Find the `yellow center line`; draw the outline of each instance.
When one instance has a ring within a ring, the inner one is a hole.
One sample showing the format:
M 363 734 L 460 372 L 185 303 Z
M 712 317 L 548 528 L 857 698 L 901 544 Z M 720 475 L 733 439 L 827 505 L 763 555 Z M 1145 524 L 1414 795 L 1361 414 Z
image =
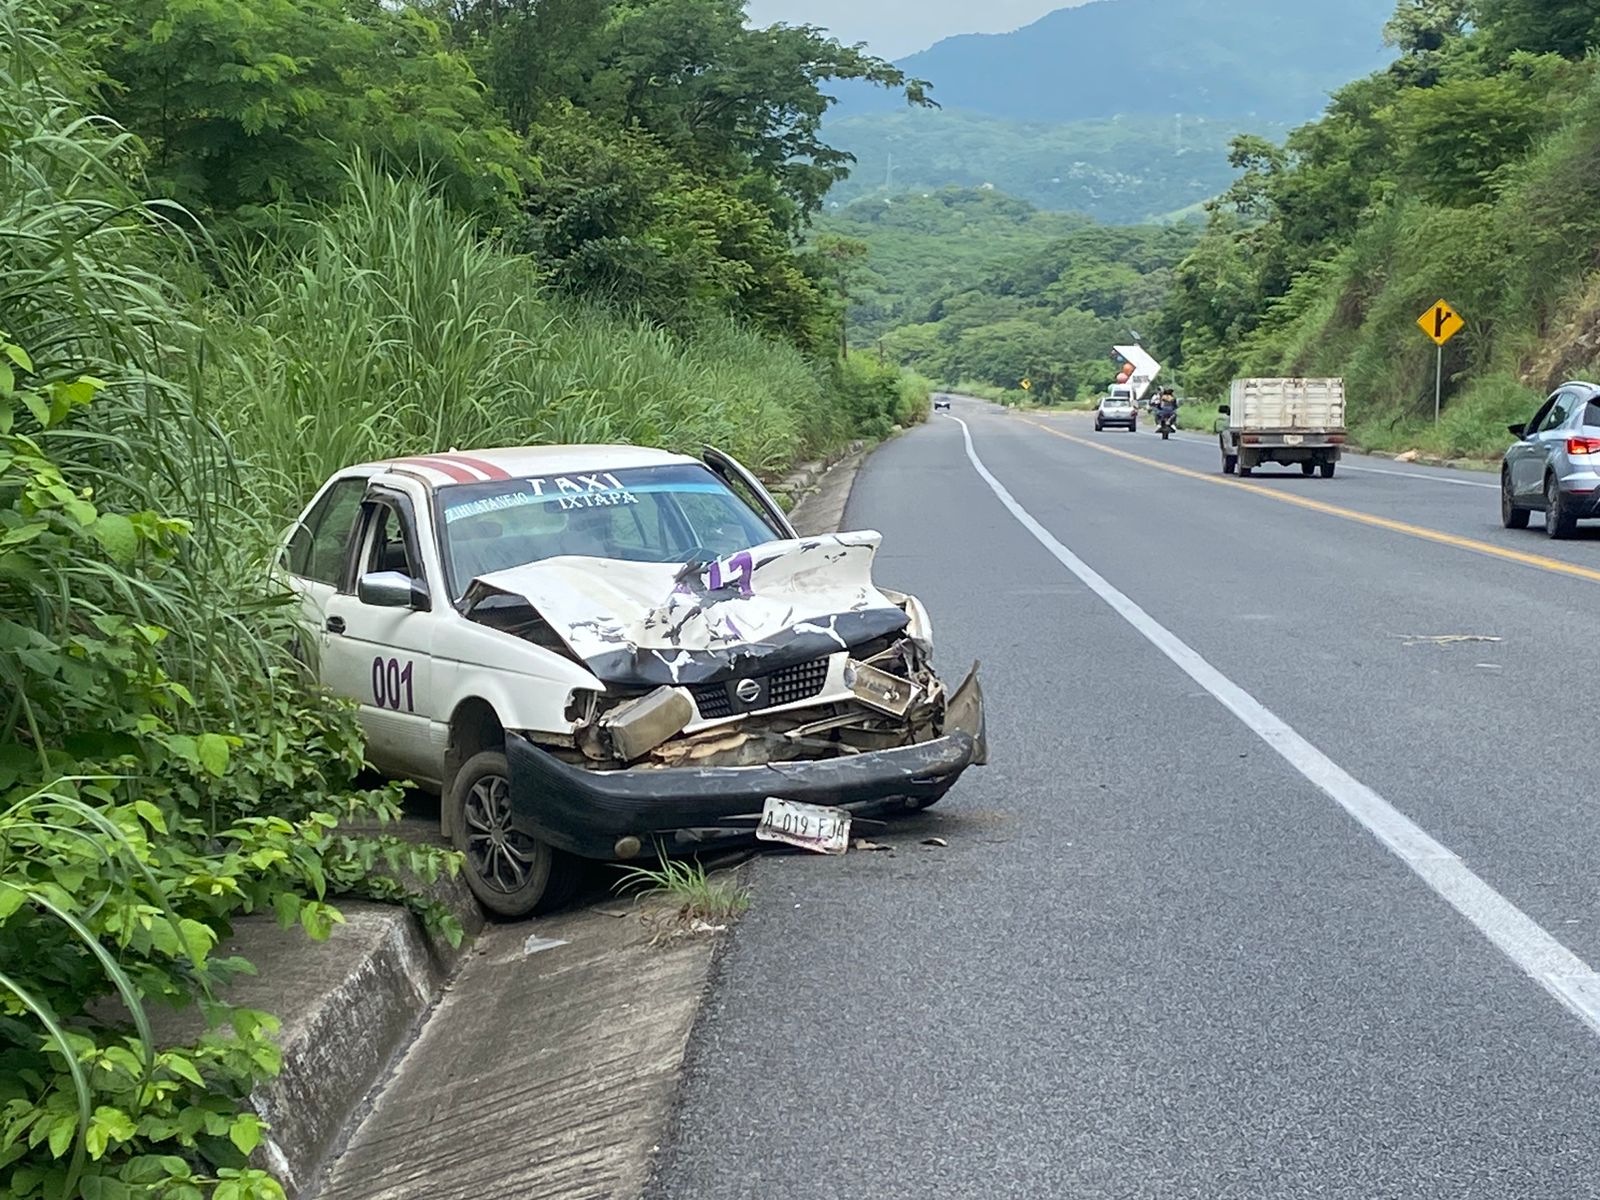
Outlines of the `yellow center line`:
M 1280 502 L 1416 538 L 1563 575 L 1600 582 L 1600 571 L 1546 556 L 1517 551 L 1489 543 L 1355 510 L 1219 475 L 1202 472 L 1111 447 L 1095 441 L 1069 434 L 1030 418 L 1022 418 L 1025 422 L 1057 437 L 1091 449 L 1174 474 L 1251 493 Z

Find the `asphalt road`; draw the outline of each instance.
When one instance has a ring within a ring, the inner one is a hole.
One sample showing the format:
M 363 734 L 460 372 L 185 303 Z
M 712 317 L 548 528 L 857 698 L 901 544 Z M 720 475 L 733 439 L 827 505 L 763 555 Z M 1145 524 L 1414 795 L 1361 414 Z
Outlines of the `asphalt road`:
M 1334 481 L 1279 474 L 1223 483 L 1211 440 L 1095 432 L 1085 416 L 1013 414 L 958 399 L 977 456 L 1013 499 L 1008 508 L 969 458 L 961 423 L 942 415 L 877 452 L 857 482 L 846 527 L 881 529 L 880 582 L 920 594 L 932 612 L 945 671 L 983 659 L 993 757 L 933 812 L 872 835 L 895 853 L 759 859 L 753 870 L 754 906 L 735 932 L 692 1045 L 678 1125 L 652 1190 L 657 1200 L 1028 1197 L 1570 1198 L 1600 1196 L 1600 1034 L 1586 964 L 1600 963 L 1600 824 L 1590 703 L 1600 544 L 1501 531 L 1493 479 L 1352 458 Z

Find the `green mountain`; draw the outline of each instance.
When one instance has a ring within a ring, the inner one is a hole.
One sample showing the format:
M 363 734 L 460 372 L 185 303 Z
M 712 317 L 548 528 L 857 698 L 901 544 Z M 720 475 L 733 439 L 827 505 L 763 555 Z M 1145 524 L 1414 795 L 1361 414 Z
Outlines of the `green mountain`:
M 841 204 L 875 193 L 989 185 L 1044 208 L 1082 212 L 1110 222 L 1149 221 L 1190 208 L 1223 190 L 1233 179 L 1226 152 L 1231 136 L 1244 131 L 1277 139 L 1324 108 L 1330 90 L 1391 60 L 1381 34 L 1396 0 L 1328 0 L 1316 5 L 1293 5 L 1277 0 L 1097 0 L 1057 11 L 1014 33 L 954 37 L 898 63 L 911 75 L 930 80 L 940 110 L 914 110 L 866 87 L 845 88 L 826 128 L 829 142 L 856 155 L 860 167 L 831 197 Z
M 1056 11 L 1011 34 L 952 37 L 897 63 L 911 75 L 933 81 L 935 97 L 945 108 L 1021 121 L 1070 121 L 1139 113 L 1170 118 L 1174 113 L 1226 117 L 1252 113 L 1268 121 L 1300 122 L 1318 113 L 1332 89 L 1380 67 L 1393 56 L 1383 46 L 1382 28 L 1395 9 L 1395 0 L 1323 0 L 1311 5 L 1269 0 L 1098 0 Z M 898 107 L 892 98 L 860 87 L 841 94 L 840 117 L 891 112 Z
M 1062 123 L 1022 122 L 955 111 L 911 110 L 896 113 L 853 117 L 831 123 L 828 140 L 857 157 L 857 166 L 850 178 L 830 192 L 830 205 L 842 207 L 866 196 L 954 187 L 977 188 L 989 186 L 1041 208 L 1082 213 L 1112 224 L 1166 220 L 1222 192 L 1235 175 L 1228 161 L 1228 144 L 1236 134 L 1247 131 L 1278 139 L 1288 127 L 1249 119 L 1181 118 L 1140 115 Z

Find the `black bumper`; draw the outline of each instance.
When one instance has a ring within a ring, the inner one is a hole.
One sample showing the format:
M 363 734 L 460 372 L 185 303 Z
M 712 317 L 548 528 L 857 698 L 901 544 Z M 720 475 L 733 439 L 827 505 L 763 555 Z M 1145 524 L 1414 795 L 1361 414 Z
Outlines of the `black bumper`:
M 965 732 L 957 732 L 914 746 L 833 759 L 733 768 L 690 768 L 597 772 L 570 766 L 519 736 L 508 738 L 513 820 L 517 827 L 562 850 L 590 859 L 613 860 L 618 839 L 637 836 L 648 854 L 655 840 L 672 850 L 753 834 L 765 801 L 770 796 L 867 812 L 892 806 L 927 805 L 939 800 L 982 755 L 979 741 Z

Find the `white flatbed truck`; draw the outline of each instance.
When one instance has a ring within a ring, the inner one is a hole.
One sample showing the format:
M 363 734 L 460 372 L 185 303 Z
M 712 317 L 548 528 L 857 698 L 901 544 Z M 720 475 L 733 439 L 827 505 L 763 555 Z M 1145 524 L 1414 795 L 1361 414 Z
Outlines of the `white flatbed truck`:
M 1346 411 L 1344 381 L 1339 378 L 1254 378 L 1234 380 L 1228 405 L 1223 405 L 1216 423 L 1223 473 L 1247 476 L 1264 463 L 1297 464 L 1306 477 L 1318 473 L 1324 478 L 1333 478 L 1346 440 Z

